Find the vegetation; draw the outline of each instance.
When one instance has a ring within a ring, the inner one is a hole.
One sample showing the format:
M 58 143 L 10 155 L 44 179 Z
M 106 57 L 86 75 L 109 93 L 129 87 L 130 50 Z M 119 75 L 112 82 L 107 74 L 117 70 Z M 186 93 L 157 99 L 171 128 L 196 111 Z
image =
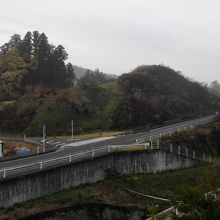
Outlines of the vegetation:
M 219 107 L 219 101 L 215 96 L 211 95 L 205 87 L 196 82 L 191 81 L 187 79 L 179 73 L 167 67 L 154 65 L 152 66 L 141 66 L 132 71 L 131 73 L 122 75 L 119 79 L 118 84 L 120 92 L 120 101 L 113 115 L 113 123 L 115 127 L 125 128 L 139 126 L 151 123 L 153 124 L 157 123 L 161 123 L 168 120 L 195 115 L 199 115 L 211 111 Z
M 209 179 L 211 183 L 215 182 L 215 188 L 220 187 L 220 160 L 216 159 L 212 165 L 201 166 L 188 169 L 155 174 L 148 174 L 128 176 L 115 176 L 93 184 L 88 184 L 73 188 L 57 193 L 16 205 L 9 210 L 7 209 L 0 210 L 0 215 L 3 219 L 7 217 L 13 216 L 19 213 L 21 216 L 28 215 L 28 213 L 34 213 L 57 209 L 87 202 L 104 203 L 129 207 L 135 207 L 151 211 L 151 208 L 158 205 L 158 208 L 153 211 L 159 212 L 175 204 L 175 201 L 180 200 L 181 190 L 188 188 L 196 189 L 201 185 L 202 181 L 206 183 L 202 186 L 202 192 L 206 192 L 213 188 L 212 184 L 208 184 Z M 150 195 L 171 199 L 171 202 L 164 202 L 151 199 L 128 192 L 126 189 L 131 189 L 135 191 Z M 183 195 L 189 195 L 186 190 Z M 182 202 L 187 200 L 182 198 Z M 194 193 L 191 198 L 194 198 Z M 193 200 L 194 202 L 200 200 Z M 202 219 L 206 220 L 206 218 Z
M 149 126 L 163 123 L 167 121 L 178 119 L 183 119 L 201 114 L 213 112 L 219 109 L 220 103 L 220 99 L 210 93 L 206 87 L 187 79 L 179 73 L 169 68 L 160 65 L 146 66 L 141 66 L 129 73 L 123 75 L 117 79 L 108 79 L 107 75 L 98 70 L 92 71 L 88 70 L 83 77 L 77 80 L 73 65 L 67 61 L 68 55 L 62 45 L 55 46 L 51 44 L 45 34 L 35 31 L 32 33 L 28 31 L 22 40 L 20 35 L 14 34 L 9 41 L 9 42 L 0 47 L 0 119 L 1 117 L 0 130 L 1 133 L 25 133 L 28 135 L 40 135 L 44 123 L 47 127 L 47 135 L 67 135 L 71 133 L 71 121 L 74 120 L 74 133 L 82 133 L 107 130 L 118 130 L 131 129 L 147 125 Z
M 209 87 L 209 91 L 213 94 L 219 97 L 220 97 L 220 85 L 218 81 L 215 81 L 211 82 L 211 83 Z

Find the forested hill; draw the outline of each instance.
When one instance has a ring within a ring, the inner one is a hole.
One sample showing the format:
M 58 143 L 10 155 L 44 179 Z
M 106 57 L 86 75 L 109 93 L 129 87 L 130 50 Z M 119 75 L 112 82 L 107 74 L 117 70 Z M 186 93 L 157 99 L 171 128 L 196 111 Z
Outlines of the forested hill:
M 62 45 L 55 46 L 50 44 L 45 34 L 34 31 L 33 33 L 28 32 L 23 39 L 18 35 L 13 35 L 9 41 L 0 48 L 0 133 L 23 132 L 29 135 L 41 135 L 42 124 L 47 124 L 47 135 L 59 135 L 71 133 L 71 120 L 74 120 L 74 132 L 78 133 L 97 130 L 122 129 L 130 129 L 146 125 L 150 125 L 161 124 L 167 121 L 196 116 L 206 113 L 212 113 L 220 109 L 220 102 L 218 97 L 210 93 L 208 89 L 197 82 L 192 81 L 186 78 L 179 73 L 167 67 L 158 65 L 148 66 L 141 66 L 128 73 L 124 74 L 116 79 L 109 79 L 101 72 L 98 69 L 94 71 L 88 71 L 79 79 L 75 79 L 74 68 L 72 64 L 67 62 L 68 55 Z
M 33 33 L 29 32 L 26 33 L 23 39 L 21 39 L 21 36 L 17 34 L 13 35 L 8 42 L 1 46 L 0 51 L 0 88 L 1 100 L 8 100 L 20 97 L 22 95 L 29 89 L 38 85 L 42 85 L 44 87 L 48 89 L 54 90 L 57 88 L 64 88 L 67 84 L 68 78 L 71 78 L 73 73 L 72 64 L 69 63 L 65 66 L 65 62 L 69 56 L 62 45 L 55 46 L 49 43 L 47 36 L 43 33 L 39 33 L 38 31 L 34 31 Z
M 118 81 L 118 84 L 121 96 L 117 108 L 114 113 L 113 117 L 114 125 L 117 127 L 126 127 L 143 125 L 147 123 L 152 123 L 164 121 L 185 116 L 189 116 L 193 114 L 198 115 L 205 113 L 212 112 L 214 109 L 219 108 L 219 99 L 215 96 L 210 94 L 207 88 L 196 82 L 194 82 L 186 78 L 178 72 L 166 67 L 158 65 L 153 65 L 151 66 L 141 66 L 129 73 L 121 76 Z

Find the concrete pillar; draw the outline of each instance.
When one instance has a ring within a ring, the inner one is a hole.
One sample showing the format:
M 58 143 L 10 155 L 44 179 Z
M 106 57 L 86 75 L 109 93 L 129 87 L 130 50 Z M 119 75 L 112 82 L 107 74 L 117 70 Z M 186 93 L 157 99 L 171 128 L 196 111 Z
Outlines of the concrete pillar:
M 3 147 L 4 143 L 1 139 L 0 141 L 0 157 L 3 157 Z

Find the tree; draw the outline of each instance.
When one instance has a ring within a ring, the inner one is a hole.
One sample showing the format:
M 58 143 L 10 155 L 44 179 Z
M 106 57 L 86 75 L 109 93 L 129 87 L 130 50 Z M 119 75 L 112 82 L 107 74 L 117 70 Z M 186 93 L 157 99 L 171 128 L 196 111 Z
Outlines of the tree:
M 220 85 L 218 81 L 214 81 L 210 83 L 209 89 L 211 93 L 215 95 L 220 97 Z
M 48 40 L 47 36 L 43 33 L 41 33 L 39 37 L 39 42 L 37 55 L 39 63 L 44 63 L 48 61 L 51 54 L 50 45 L 48 42 Z
M 39 39 L 40 35 L 38 31 L 34 31 L 33 34 L 33 40 L 32 44 L 33 50 L 33 54 L 34 56 L 38 56 L 38 52 L 39 48 L 40 38 Z
M 31 60 L 32 48 L 32 36 L 31 32 L 27 32 L 22 41 L 20 48 L 20 53 L 21 55 L 28 64 Z
M 73 77 L 75 80 L 76 77 L 73 66 L 71 63 L 67 63 L 66 66 L 66 71 L 68 75 Z
M 21 36 L 17 34 L 13 34 L 15 35 L 11 36 L 11 38 L 9 42 L 9 48 L 13 48 L 17 49 L 18 52 L 20 52 L 20 47 L 22 43 Z

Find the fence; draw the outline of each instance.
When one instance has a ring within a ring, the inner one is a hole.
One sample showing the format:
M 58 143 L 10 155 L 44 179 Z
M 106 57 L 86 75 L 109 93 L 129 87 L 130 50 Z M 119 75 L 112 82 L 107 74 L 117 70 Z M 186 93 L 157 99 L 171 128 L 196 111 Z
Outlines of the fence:
M 210 122 L 214 119 L 215 116 L 208 116 L 208 117 L 195 120 L 193 120 L 189 122 L 186 124 L 179 124 L 175 126 L 170 126 L 162 127 L 167 131 L 161 131 L 161 128 L 152 130 L 147 134 L 139 137 L 136 139 L 136 143 L 144 143 L 144 142 L 153 140 L 161 138 L 164 136 L 172 136 L 172 134 L 177 133 L 181 133 L 179 132 L 190 130 L 188 129 L 193 129 L 195 126 L 209 123 Z M 158 129 L 158 133 L 157 131 Z

